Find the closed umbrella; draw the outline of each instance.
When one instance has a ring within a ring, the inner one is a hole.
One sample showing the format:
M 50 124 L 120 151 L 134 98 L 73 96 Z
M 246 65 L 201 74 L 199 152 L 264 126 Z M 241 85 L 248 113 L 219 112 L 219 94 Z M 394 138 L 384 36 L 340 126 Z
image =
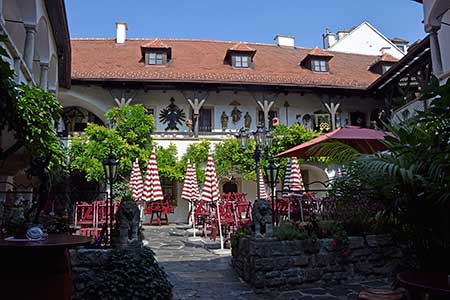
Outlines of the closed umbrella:
M 220 238 L 221 250 L 225 249 L 224 248 L 223 238 L 221 224 L 220 216 L 219 203 L 220 198 L 219 193 L 218 182 L 214 162 L 212 154 L 208 154 L 208 160 L 207 164 L 205 181 L 202 192 L 201 198 L 202 200 L 214 203 L 216 205 L 216 209 L 218 221 L 219 232 Z
M 195 203 L 199 198 L 199 190 L 198 186 L 196 173 L 195 168 L 191 165 L 189 161 L 188 162 L 186 171 L 186 175 L 184 180 L 181 198 L 189 202 L 191 206 L 191 219 L 193 227 L 193 231 L 194 239 L 196 236 L 196 230 L 195 209 L 196 205 Z
M 259 190 L 260 198 L 263 199 L 267 199 L 268 197 L 268 196 L 265 189 L 265 185 L 262 173 L 260 170 L 259 175 Z
M 292 196 L 297 197 L 301 197 L 303 191 L 305 190 L 301 173 L 297 158 L 292 156 L 291 161 L 292 161 L 291 174 L 290 191 Z M 301 198 L 299 199 L 301 218 L 301 219 L 303 223 L 304 219 L 302 204 Z
M 283 188 L 283 197 L 289 197 L 290 193 L 291 179 L 291 160 L 292 159 L 288 158 L 286 168 L 284 181 Z M 291 202 L 288 198 L 288 220 L 290 220 L 290 216 Z
M 157 166 L 156 155 L 154 151 L 153 151 L 150 156 L 147 167 L 142 198 L 143 201 L 162 201 L 164 198 L 158 172 Z
M 137 157 L 135 161 L 134 161 L 130 177 L 130 180 L 128 184 L 128 188 L 132 191 L 132 198 L 137 202 L 140 200 L 143 192 L 143 181 L 141 172 L 138 160 L 138 158 Z

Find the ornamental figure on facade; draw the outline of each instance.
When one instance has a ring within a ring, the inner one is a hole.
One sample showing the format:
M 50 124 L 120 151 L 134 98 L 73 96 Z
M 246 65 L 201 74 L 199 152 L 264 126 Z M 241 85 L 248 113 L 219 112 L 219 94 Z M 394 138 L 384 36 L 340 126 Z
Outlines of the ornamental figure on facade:
M 240 121 L 242 113 L 237 107 L 236 105 L 231 112 L 231 116 L 233 123 L 236 123 Z
M 224 131 L 228 128 L 228 124 L 229 118 L 225 112 L 226 111 L 223 111 L 221 117 L 221 122 L 222 130 Z
M 177 131 L 180 129 L 176 126 L 178 125 L 182 125 L 186 118 L 186 115 L 184 111 L 175 104 L 173 103 L 175 102 L 174 98 L 170 98 L 170 104 L 165 108 L 161 110 L 160 116 L 159 118 L 161 123 L 166 124 L 167 124 L 166 131 L 173 130 Z
M 251 125 L 252 119 L 248 112 L 247 111 L 244 117 L 244 124 L 245 128 L 250 129 Z

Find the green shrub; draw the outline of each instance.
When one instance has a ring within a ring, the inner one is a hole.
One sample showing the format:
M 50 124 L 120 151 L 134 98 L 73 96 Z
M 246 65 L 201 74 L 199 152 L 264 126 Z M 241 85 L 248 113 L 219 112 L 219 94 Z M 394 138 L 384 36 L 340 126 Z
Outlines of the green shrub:
M 104 300 L 129 299 L 160 299 L 162 300 L 171 299 L 172 294 L 171 290 L 172 286 L 168 280 L 165 273 L 158 265 L 154 258 L 154 254 L 148 247 L 142 247 L 137 249 L 117 249 L 113 250 L 108 258 L 107 263 L 93 266 L 90 272 L 84 272 L 76 278 L 78 286 L 82 286 L 85 288 L 76 290 L 73 299 L 78 300 L 95 300 L 100 299 Z
M 282 240 L 300 240 L 307 239 L 308 237 L 308 233 L 297 226 L 294 223 L 286 221 L 282 221 L 278 227 L 274 228 L 274 235 L 277 239 Z
M 230 242 L 231 244 L 231 248 L 237 251 L 238 251 L 239 242 L 241 238 L 245 236 L 250 234 L 249 229 L 247 226 L 245 226 L 238 229 L 238 230 L 231 234 Z

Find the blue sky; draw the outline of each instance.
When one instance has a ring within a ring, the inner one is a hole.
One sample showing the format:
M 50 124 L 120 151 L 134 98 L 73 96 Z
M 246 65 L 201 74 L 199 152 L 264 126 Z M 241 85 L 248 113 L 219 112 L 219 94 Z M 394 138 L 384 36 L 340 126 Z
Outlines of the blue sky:
M 236 0 L 219 1 L 215 0 L 173 0 L 169 1 L 157 0 L 65 0 L 71 37 L 115 37 L 115 21 L 123 21 L 128 23 L 128 37 L 209 39 L 272 43 L 275 34 L 283 34 L 295 36 L 297 45 L 307 47 L 322 46 L 322 34 L 327 26 L 333 31 L 347 29 L 367 20 L 388 37 L 401 37 L 412 42 L 424 36 L 422 21 L 423 17 L 422 6 L 411 0 Z

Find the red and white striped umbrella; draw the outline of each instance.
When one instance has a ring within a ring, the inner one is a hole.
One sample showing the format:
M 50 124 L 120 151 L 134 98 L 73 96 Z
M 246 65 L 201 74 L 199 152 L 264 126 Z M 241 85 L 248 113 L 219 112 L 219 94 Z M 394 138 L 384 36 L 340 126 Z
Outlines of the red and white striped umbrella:
M 192 170 L 193 170 L 192 175 L 193 179 L 192 180 L 192 198 L 196 200 L 200 200 L 200 195 L 198 182 L 197 178 L 196 167 L 194 163 Z
M 202 192 L 201 199 L 205 201 L 217 203 L 220 199 L 217 177 L 214 162 L 212 155 L 213 154 L 209 154 L 208 156 L 208 160 L 207 164 L 205 181 Z
M 301 221 L 303 222 L 304 220 L 303 209 L 302 200 L 301 196 L 303 191 L 305 190 L 301 173 L 298 161 L 296 157 L 292 157 L 291 160 L 292 165 L 291 168 L 291 183 L 290 187 L 291 195 L 295 197 L 299 197 L 298 199 L 300 206 Z
M 208 160 L 207 164 L 205 181 L 202 192 L 201 199 L 210 202 L 214 203 L 216 205 L 216 209 L 215 209 L 217 216 L 219 233 L 220 237 L 221 249 L 224 250 L 224 244 L 222 232 L 221 223 L 219 204 L 220 197 L 219 193 L 218 182 L 214 162 L 211 152 L 208 156 Z
M 193 169 L 192 166 L 188 160 L 186 174 L 184 179 L 182 191 L 181 198 L 186 200 L 187 201 L 191 201 L 192 199 L 192 180 L 193 178 L 192 173 Z
M 154 151 L 153 151 L 150 156 L 147 167 L 142 198 L 142 200 L 147 201 L 156 201 L 163 200 L 164 198 L 160 181 L 157 166 L 156 155 Z
M 134 161 L 128 185 L 128 188 L 132 190 L 132 196 L 133 200 L 138 201 L 139 201 L 142 195 L 143 191 L 143 181 L 138 160 L 138 158 Z
M 195 168 L 188 162 L 182 191 L 181 198 L 186 200 L 189 201 L 198 200 L 199 198 L 199 190 Z
M 300 168 L 298 161 L 296 157 L 292 157 L 291 160 L 292 165 L 291 168 L 291 175 L 290 190 L 294 195 L 298 195 L 302 193 L 301 192 L 305 190 Z
M 262 172 L 260 169 L 259 176 L 259 193 L 260 199 L 267 199 L 268 197 L 268 196 L 265 189 L 265 185 Z

